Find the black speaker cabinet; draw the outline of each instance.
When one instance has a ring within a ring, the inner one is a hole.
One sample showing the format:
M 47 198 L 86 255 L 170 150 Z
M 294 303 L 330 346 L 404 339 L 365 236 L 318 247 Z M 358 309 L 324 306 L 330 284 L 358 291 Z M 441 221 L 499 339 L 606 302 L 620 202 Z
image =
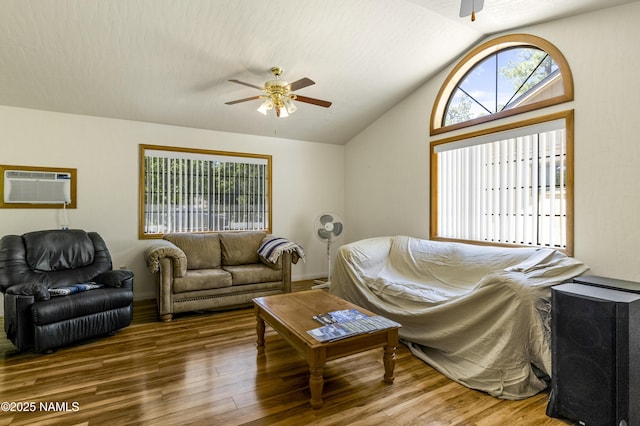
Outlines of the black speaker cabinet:
M 573 283 L 552 286 L 552 382 L 547 411 L 548 416 L 568 419 L 582 425 L 623 426 L 640 426 L 640 294 Z

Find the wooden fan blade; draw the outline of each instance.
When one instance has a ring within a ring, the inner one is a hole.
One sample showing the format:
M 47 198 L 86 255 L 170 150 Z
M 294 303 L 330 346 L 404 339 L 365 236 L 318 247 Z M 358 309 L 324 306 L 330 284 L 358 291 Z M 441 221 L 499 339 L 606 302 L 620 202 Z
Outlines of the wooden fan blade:
M 307 103 L 327 108 L 331 106 L 332 104 L 331 102 L 313 98 L 297 95 L 296 96 L 295 101 L 298 101 Z
M 225 104 L 230 105 L 253 100 L 258 99 L 260 98 L 259 94 L 258 96 L 255 96 L 247 98 L 237 100 L 226 102 L 225 103 Z
M 291 90 L 292 91 L 298 90 L 305 87 L 315 84 L 316 83 L 312 80 L 308 78 L 303 78 L 301 79 L 296 81 L 290 84 Z
M 261 90 L 263 90 L 263 87 L 258 86 L 248 83 L 244 82 L 234 79 L 230 80 L 227 81 L 231 82 L 243 85 Z

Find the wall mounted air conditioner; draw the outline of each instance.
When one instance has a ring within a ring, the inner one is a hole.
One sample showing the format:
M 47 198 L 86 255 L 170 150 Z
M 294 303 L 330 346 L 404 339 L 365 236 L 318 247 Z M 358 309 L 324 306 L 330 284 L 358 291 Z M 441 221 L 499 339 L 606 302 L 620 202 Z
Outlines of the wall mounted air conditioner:
M 4 170 L 4 203 L 9 204 L 67 204 L 71 203 L 71 173 L 51 171 L 13 170 Z

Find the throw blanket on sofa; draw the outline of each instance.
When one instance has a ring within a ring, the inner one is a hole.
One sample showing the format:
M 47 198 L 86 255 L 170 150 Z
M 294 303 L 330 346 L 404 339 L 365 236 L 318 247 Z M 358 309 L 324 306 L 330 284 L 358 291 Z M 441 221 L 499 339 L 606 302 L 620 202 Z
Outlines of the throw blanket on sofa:
M 271 263 L 276 263 L 281 255 L 286 252 L 290 252 L 292 255 L 292 263 L 296 264 L 300 258 L 305 262 L 305 255 L 302 247 L 295 243 L 281 237 L 276 237 L 272 235 L 268 235 L 264 240 L 258 251 L 259 255 Z
M 400 336 L 414 354 L 452 379 L 469 387 L 506 399 L 520 399 L 536 394 L 547 387 L 547 379 L 551 374 L 550 323 L 550 287 L 572 279 L 588 269 L 583 263 L 552 249 L 494 247 L 432 241 L 399 236 L 367 239 L 341 247 L 338 252 L 330 290 L 333 294 L 401 323 Z
M 49 292 L 51 296 L 64 296 L 77 293 L 79 292 L 102 288 L 102 284 L 97 284 L 94 282 L 90 282 L 86 283 L 75 284 L 70 286 L 65 286 L 54 288 L 50 288 Z

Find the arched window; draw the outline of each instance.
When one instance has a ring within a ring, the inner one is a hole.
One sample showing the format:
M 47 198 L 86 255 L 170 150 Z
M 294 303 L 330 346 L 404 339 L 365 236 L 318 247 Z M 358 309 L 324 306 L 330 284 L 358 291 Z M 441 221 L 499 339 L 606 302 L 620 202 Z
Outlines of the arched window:
M 473 50 L 457 65 L 445 81 L 436 100 L 431 117 L 431 134 L 444 136 L 431 142 L 431 239 L 469 242 L 483 244 L 547 247 L 562 250 L 571 256 L 573 248 L 573 110 L 548 113 L 544 108 L 573 99 L 573 87 L 570 69 L 561 53 L 549 43 L 537 37 L 526 35 L 511 35 L 490 41 Z M 508 122 L 491 127 L 473 128 L 467 133 L 448 135 L 444 133 L 539 109 L 539 114 L 529 114 L 526 120 Z
M 573 81 L 569 67 L 562 53 L 550 43 L 538 37 L 528 35 L 519 34 L 501 37 L 490 41 L 478 47 L 465 56 L 449 75 L 445 81 L 436 99 L 431 117 L 431 136 L 489 121 L 573 100 Z

